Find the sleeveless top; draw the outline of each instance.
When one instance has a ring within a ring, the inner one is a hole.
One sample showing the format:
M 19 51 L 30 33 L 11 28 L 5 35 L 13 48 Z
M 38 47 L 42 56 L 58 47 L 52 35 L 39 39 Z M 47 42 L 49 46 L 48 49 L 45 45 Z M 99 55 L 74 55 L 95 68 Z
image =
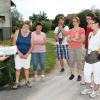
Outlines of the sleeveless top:
M 17 47 L 21 53 L 25 55 L 25 53 L 26 55 L 29 50 L 31 46 L 31 31 L 27 37 L 22 36 L 21 32 L 19 32 L 16 44 L 17 46 Z

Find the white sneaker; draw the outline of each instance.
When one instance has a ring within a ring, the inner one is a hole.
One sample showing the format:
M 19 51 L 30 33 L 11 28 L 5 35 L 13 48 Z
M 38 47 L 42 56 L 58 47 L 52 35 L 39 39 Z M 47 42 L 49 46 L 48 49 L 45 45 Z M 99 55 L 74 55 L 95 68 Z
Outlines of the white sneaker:
M 84 95 L 92 93 L 92 89 L 83 89 L 85 90 L 81 91 L 81 94 Z
M 84 80 L 81 80 L 80 83 L 80 85 L 85 85 L 86 84 Z
M 20 87 L 20 84 L 16 82 L 13 87 L 13 89 L 18 89 L 16 88 Z
M 88 95 L 93 98 L 99 95 L 99 93 L 98 92 L 93 90 L 91 94 Z
M 94 86 L 94 84 L 91 84 L 90 87 L 93 88 Z
M 45 75 L 41 75 L 41 81 L 45 82 Z
M 34 74 L 34 78 L 33 81 L 36 82 L 37 81 L 37 77 L 39 76 L 35 75 Z
M 27 81 L 26 84 L 27 87 L 30 88 L 33 86 L 31 84 L 30 81 Z

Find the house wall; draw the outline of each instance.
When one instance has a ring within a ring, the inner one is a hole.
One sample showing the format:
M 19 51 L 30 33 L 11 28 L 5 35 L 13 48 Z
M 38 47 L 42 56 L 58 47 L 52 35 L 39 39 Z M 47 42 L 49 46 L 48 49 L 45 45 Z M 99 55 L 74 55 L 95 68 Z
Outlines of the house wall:
M 11 28 L 11 23 L 10 18 L 11 20 L 10 16 L 10 12 L 11 4 L 10 0 L 0 0 L 0 16 L 5 16 L 5 20 L 3 21 L 4 22 L 0 21 L 0 29 L 4 31 L 1 31 L 4 33 L 0 33 L 1 34 L 3 34 L 3 40 L 6 39 L 10 38 L 11 33 L 11 29 L 10 26 Z

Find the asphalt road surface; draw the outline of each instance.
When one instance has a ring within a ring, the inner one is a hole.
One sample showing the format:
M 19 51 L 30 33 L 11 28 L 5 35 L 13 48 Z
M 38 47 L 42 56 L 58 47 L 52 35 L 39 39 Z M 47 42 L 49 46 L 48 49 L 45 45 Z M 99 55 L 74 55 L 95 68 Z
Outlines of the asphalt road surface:
M 28 88 L 24 86 L 16 90 L 10 90 L 8 89 L 0 90 L 0 100 L 100 100 L 100 96 L 99 96 L 95 98 L 91 98 L 87 95 L 81 95 L 80 92 L 84 87 L 85 86 L 80 86 L 80 83 L 76 81 L 77 77 L 78 76 L 76 76 L 73 81 L 72 79 L 71 81 L 67 78 L 71 75 L 69 73 L 69 69 L 70 68 L 66 67 L 66 71 L 63 73 L 61 73 L 59 72 L 60 68 L 59 70 L 59 65 L 57 62 L 56 68 L 55 70 L 48 75 L 47 74 L 46 81 L 44 82 L 42 82 L 39 76 L 36 82 L 33 82 L 33 78 L 31 78 L 32 88 Z M 66 63 L 65 66 L 67 66 Z

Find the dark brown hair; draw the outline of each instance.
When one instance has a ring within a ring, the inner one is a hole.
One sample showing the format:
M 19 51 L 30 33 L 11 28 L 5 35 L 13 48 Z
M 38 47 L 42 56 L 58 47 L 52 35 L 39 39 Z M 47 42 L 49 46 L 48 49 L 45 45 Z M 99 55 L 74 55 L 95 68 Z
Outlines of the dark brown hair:
M 100 27 L 100 18 L 99 18 L 95 16 L 95 18 L 94 16 L 91 20 L 95 21 L 94 22 L 99 24 Z

